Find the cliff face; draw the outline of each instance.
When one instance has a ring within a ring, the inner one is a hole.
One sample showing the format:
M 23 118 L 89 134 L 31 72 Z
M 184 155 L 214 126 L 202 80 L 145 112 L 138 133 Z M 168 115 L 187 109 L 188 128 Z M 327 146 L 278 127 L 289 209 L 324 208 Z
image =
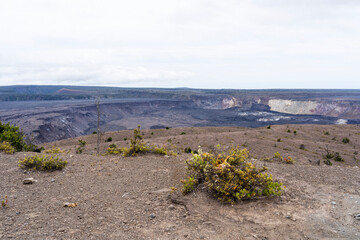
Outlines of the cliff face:
M 268 106 L 269 104 L 271 110 L 284 113 L 295 114 L 308 114 L 312 115 L 314 114 L 318 115 L 344 118 L 353 119 L 358 119 L 360 115 L 360 102 L 356 102 L 340 101 L 335 102 L 333 101 L 325 101 L 321 100 L 315 101 L 299 101 L 280 99 L 272 99 L 268 101 Z

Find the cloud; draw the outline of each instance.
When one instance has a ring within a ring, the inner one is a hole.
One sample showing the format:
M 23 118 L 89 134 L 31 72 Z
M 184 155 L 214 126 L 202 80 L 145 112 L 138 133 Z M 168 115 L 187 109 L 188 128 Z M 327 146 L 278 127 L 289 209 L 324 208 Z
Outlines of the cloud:
M 102 1 L 88 0 L 65 1 L 49 0 L 13 0 L 3 2 L 0 11 L 0 85 L 24 83 L 52 84 L 73 82 L 74 84 L 89 85 L 100 83 L 111 85 L 124 84 L 131 86 L 151 86 L 160 85 L 168 87 L 180 86 L 217 88 L 228 87 L 234 88 L 297 87 L 306 88 L 310 87 L 319 88 L 324 87 L 323 81 L 332 81 L 327 86 L 342 88 L 344 81 L 348 83 L 346 87 L 359 88 L 360 69 L 354 64 L 360 61 L 360 9 L 360 2 L 353 0 L 305 0 L 301 1 L 289 0 L 270 0 L 248 1 L 227 0 L 223 1 L 207 0 L 158 0 L 148 1 L 142 0 L 124 1 L 106 0 Z

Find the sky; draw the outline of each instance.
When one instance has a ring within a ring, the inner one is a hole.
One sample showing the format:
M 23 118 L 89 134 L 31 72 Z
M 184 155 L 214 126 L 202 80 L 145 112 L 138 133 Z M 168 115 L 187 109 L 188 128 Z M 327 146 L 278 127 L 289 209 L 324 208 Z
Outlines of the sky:
M 154 87 L 175 88 L 179 87 L 202 88 L 262 89 L 273 88 L 319 88 L 360 89 L 360 1 L 354 0 L 178 0 L 0 0 L 0 86 L 25 84 L 48 85 L 78 85 L 132 87 Z

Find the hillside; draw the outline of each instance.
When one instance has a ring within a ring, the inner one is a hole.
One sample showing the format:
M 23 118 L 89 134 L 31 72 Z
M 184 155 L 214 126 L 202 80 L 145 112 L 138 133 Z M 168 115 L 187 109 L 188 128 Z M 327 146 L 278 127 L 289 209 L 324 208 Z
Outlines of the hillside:
M 87 142 L 84 152 L 80 154 L 75 153 L 79 137 L 45 144 L 46 148 L 55 146 L 70 152 L 59 154 L 70 163 L 63 171 L 47 172 L 34 172 L 21 170 L 17 165 L 17 161 L 33 153 L 17 153 L 13 155 L 0 154 L 0 198 L 8 195 L 8 207 L 0 209 L 0 239 L 259 239 L 359 239 L 360 221 L 355 219 L 353 215 L 360 214 L 360 157 L 359 153 L 360 139 L 360 125 L 283 125 L 251 129 L 234 127 L 208 128 L 187 128 L 142 130 L 145 140 L 151 144 L 166 145 L 180 153 L 176 156 L 142 155 L 127 158 L 117 155 L 95 156 L 96 135 L 84 136 L 80 138 Z M 283 182 L 287 188 L 282 196 L 241 202 L 233 206 L 218 202 L 205 191 L 199 189 L 195 193 L 185 196 L 178 192 L 171 193 L 170 187 L 181 189 L 180 180 L 185 178 L 186 173 L 184 161 L 192 156 L 182 151 L 186 146 L 196 150 L 200 144 L 203 151 L 212 151 L 218 143 L 226 148 L 235 145 L 248 147 L 253 162 L 259 166 L 266 165 L 274 178 Z M 110 137 L 117 146 L 127 146 L 132 131 L 107 132 L 103 139 Z M 345 161 L 339 162 L 332 161 L 333 166 L 325 165 L 322 157 L 326 148 L 335 152 L 339 152 Z M 285 164 L 276 160 L 270 161 L 263 160 L 267 157 L 271 160 L 275 152 L 295 158 L 295 164 Z M 31 185 L 23 185 L 22 180 L 27 177 L 32 177 L 38 181 Z M 66 208 L 62 206 L 66 202 L 79 204 L 74 208 Z M 101 152 L 105 152 L 106 147 L 111 143 L 102 143 Z M 346 144 L 342 142 L 343 137 L 351 141 Z

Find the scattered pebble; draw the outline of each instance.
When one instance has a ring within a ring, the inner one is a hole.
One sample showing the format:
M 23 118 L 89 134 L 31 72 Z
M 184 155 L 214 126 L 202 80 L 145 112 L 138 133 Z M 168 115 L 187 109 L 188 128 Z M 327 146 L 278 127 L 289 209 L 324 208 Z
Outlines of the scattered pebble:
M 172 205 L 169 205 L 168 209 L 171 210 L 175 210 L 177 208 L 175 206 L 171 204 Z
M 52 183 L 56 181 L 55 180 L 53 177 L 51 180 Z
M 156 216 L 153 212 L 151 215 L 150 213 L 150 218 L 152 219 L 156 218 Z
M 353 217 L 357 220 L 360 220 L 360 214 L 358 214 Z
M 33 178 L 26 178 L 23 180 L 23 184 L 32 184 L 38 181 Z
M 336 202 L 334 201 L 331 202 L 332 205 L 336 205 Z

